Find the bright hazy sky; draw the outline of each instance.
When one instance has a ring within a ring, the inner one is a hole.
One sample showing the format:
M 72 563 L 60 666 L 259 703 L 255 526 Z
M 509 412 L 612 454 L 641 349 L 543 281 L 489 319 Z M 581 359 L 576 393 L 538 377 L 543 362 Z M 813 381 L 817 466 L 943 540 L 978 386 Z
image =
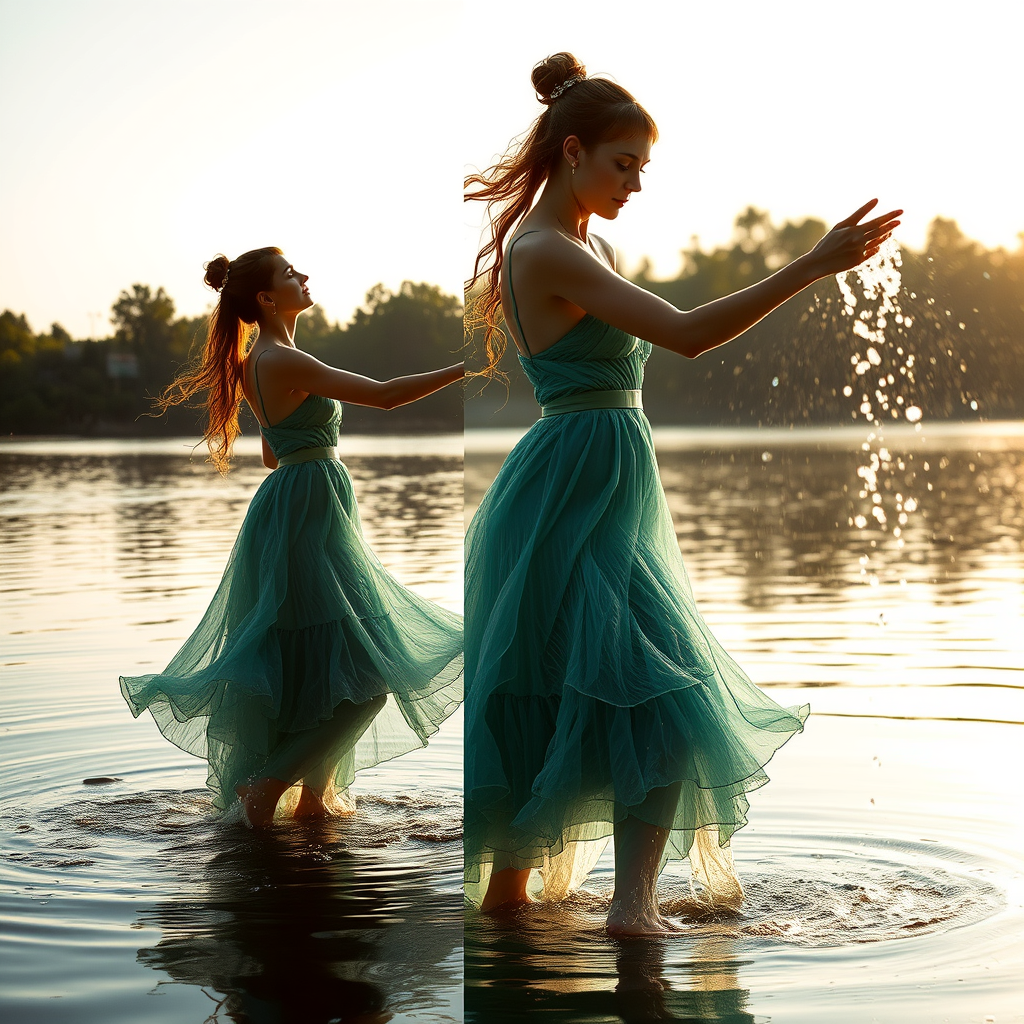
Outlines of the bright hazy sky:
M 166 288 L 182 314 L 201 314 L 216 297 L 202 282 L 204 264 L 220 251 L 233 258 L 249 248 L 277 244 L 310 279 L 310 291 L 332 319 L 346 320 L 376 281 L 396 288 L 404 278 L 429 281 L 461 295 L 458 238 L 463 160 L 460 150 L 458 95 L 464 81 L 457 57 L 460 4 L 442 1 L 357 3 L 326 0 L 0 0 L 0 133 L 6 150 L 0 164 L 0 306 L 26 313 L 36 331 L 58 320 L 76 337 L 106 329 L 106 315 L 121 290 L 138 281 Z
M 347 320 L 371 284 L 425 279 L 457 294 L 471 264 L 481 211 L 460 205 L 462 173 L 486 165 L 541 111 L 528 82 L 532 64 L 549 53 L 569 48 L 595 73 L 610 73 L 648 107 L 662 130 L 640 195 L 614 224 L 594 224 L 623 253 L 630 268 L 646 253 L 664 277 L 677 272 L 679 251 L 696 234 L 705 246 L 728 241 L 736 213 L 752 203 L 778 219 L 813 215 L 834 222 L 870 196 L 907 209 L 900 237 L 918 247 L 935 214 L 956 218 L 965 232 L 991 246 L 1015 247 L 1024 225 L 1024 189 L 1020 189 L 1019 43 L 1024 27 L 1023 5 L 982 0 L 948 7 L 931 2 L 731 2 L 412 0 L 355 4 L 349 0 L 0 0 L 0 226 L 0 307 L 26 313 L 37 331 L 59 320 L 75 337 L 106 332 L 106 316 L 119 291 L 136 281 L 167 288 L 181 313 L 200 314 L 214 297 L 202 284 L 202 263 L 217 254 L 277 243 L 310 278 L 310 289 L 332 319 Z

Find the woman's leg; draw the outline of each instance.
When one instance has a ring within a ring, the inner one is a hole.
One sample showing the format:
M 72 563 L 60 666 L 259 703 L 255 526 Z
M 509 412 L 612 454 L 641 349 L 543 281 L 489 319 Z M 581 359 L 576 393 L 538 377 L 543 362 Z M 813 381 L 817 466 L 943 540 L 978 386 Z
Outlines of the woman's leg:
M 333 777 L 336 759 L 329 756 L 334 750 L 351 750 L 386 703 L 388 695 L 382 694 L 360 704 L 344 700 L 335 708 L 332 718 L 311 729 L 287 735 L 276 747 L 268 760 L 262 777 L 249 785 L 236 787 L 250 824 L 257 828 L 270 824 L 277 804 L 284 791 L 300 779 L 304 782 L 302 795 L 296 810 L 296 815 L 324 815 L 328 812 L 322 798 Z
M 535 902 L 527 893 L 527 887 L 530 879 L 531 869 L 517 869 L 510 866 L 508 855 L 498 852 L 495 857 L 488 885 L 481 908 L 484 913 L 499 910 L 510 910 Z
M 265 828 L 271 824 L 277 804 L 283 794 L 289 787 L 290 783 L 274 777 L 267 776 L 235 787 L 235 791 L 240 799 L 246 819 L 252 828 Z
M 607 921 L 608 933 L 618 935 L 639 935 L 666 934 L 680 930 L 660 914 L 657 893 L 657 881 L 664 851 L 669 835 L 669 829 L 654 825 L 634 815 L 628 815 L 614 828 L 615 886 Z M 650 792 L 646 804 L 673 808 L 678 800 L 680 784 Z
M 302 785 L 300 798 L 293 812 L 296 817 L 325 817 L 331 813 L 325 802 L 324 798 L 333 781 L 338 763 L 334 758 L 327 759 L 323 755 L 326 751 L 342 749 L 349 753 L 387 702 L 387 694 L 381 694 L 359 705 L 346 701 L 337 707 L 333 718 L 319 727 L 310 753 L 312 757 L 320 755 L 320 759 L 311 765 L 309 756 L 304 759 L 301 768 Z

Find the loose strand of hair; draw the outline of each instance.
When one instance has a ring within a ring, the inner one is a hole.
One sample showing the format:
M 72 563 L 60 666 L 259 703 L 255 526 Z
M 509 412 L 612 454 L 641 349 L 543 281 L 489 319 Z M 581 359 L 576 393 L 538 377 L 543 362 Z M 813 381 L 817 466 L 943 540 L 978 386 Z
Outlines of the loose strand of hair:
M 466 324 L 467 344 L 471 344 L 479 329 L 483 328 L 482 354 L 485 362 L 483 368 L 468 375 L 500 380 L 507 385 L 507 377 L 498 366 L 507 349 L 507 333 L 502 329 L 503 317 L 500 282 L 505 256 L 504 241 L 531 209 L 534 200 L 548 174 L 548 169 L 537 153 L 544 130 L 543 114 L 522 143 L 514 142 L 511 149 L 495 165 L 483 172 L 465 177 L 464 188 L 478 184 L 478 190 L 465 192 L 464 201 L 484 201 L 491 234 L 476 254 L 472 274 L 466 285 L 467 295 L 481 278 L 485 278 L 484 291 L 471 302 L 467 301 Z
M 153 403 L 159 414 L 165 413 L 172 406 L 188 403 L 194 408 L 205 408 L 207 415 L 203 438 L 210 452 L 208 460 L 223 476 L 228 470 L 234 442 L 241 433 L 238 415 L 244 393 L 242 389 L 242 366 L 255 330 L 254 325 L 246 325 L 226 306 L 223 295 L 209 318 L 207 335 L 201 356 L 177 375 Z M 205 391 L 205 399 L 197 404 L 189 402 L 197 394 Z

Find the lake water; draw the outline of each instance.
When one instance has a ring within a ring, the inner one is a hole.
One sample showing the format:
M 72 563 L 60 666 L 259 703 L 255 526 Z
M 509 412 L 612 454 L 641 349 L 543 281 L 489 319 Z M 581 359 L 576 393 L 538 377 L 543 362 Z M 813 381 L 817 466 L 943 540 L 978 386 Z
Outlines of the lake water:
M 0 864 L 0 1019 L 11 1022 L 201 1022 L 454 1021 L 462 1018 L 461 718 L 449 719 L 427 749 L 359 774 L 356 781 L 357 815 L 318 827 L 285 825 L 262 837 L 214 818 L 205 788 L 205 765 L 164 741 L 147 714 L 135 722 L 120 695 L 117 675 L 160 670 L 188 636 L 212 595 L 250 497 L 266 474 L 252 438 L 242 440 L 235 470 L 223 480 L 182 442 L 40 441 L 0 444 Z M 393 575 L 417 592 L 459 612 L 462 604 L 463 437 L 342 437 L 342 456 L 352 473 L 368 540 Z M 83 785 L 96 776 L 117 778 L 109 784 Z
M 581 893 L 564 904 L 530 908 L 507 920 L 467 917 L 466 1019 L 481 1024 L 531 1018 L 562 1022 L 653 1021 L 1005 1024 L 1024 1021 L 1024 674 L 1024 424 L 932 425 L 889 429 L 883 441 L 889 465 L 878 470 L 880 505 L 888 513 L 884 529 L 858 472 L 883 445 L 860 430 L 655 430 L 662 478 L 699 605 L 712 628 L 754 680 L 783 705 L 811 703 L 812 718 L 767 766 L 771 784 L 751 795 L 750 825 L 735 835 L 732 848 L 748 896 L 739 915 L 706 916 L 692 905 L 685 869 L 670 867 L 662 877 L 663 909 L 679 915 L 687 930 L 672 940 L 612 941 L 602 931 L 612 880 L 609 850 Z M 520 431 L 472 431 L 466 438 L 466 512 L 470 515 Z
M 863 431 L 655 431 L 663 479 L 698 600 L 709 623 L 753 678 L 783 704 L 811 702 L 809 725 L 776 755 L 733 847 L 748 898 L 739 917 L 695 914 L 684 870 L 663 876 L 663 903 L 688 926 L 678 940 L 613 942 L 602 931 L 611 874 L 608 856 L 573 900 L 501 922 L 467 918 L 466 1020 L 818 1022 L 1024 1022 L 1024 804 L 1020 792 L 1024 719 L 1024 424 L 938 427 L 886 435 L 893 468 L 878 475 L 889 523 L 883 530 L 860 495 Z M 201 764 L 164 741 L 147 716 L 135 722 L 120 697 L 117 675 L 163 667 L 204 611 L 251 495 L 265 474 L 251 440 L 243 441 L 236 471 L 222 480 L 178 442 L 52 441 L 0 444 L 0 1019 L 18 1022 L 309 1021 L 347 1020 L 450 1021 L 462 1018 L 461 722 L 448 722 L 428 749 L 358 776 L 359 815 L 320 828 L 286 827 L 263 839 L 211 816 Z M 455 610 L 461 609 L 462 438 L 350 438 L 342 438 L 370 542 L 401 582 Z M 465 467 L 466 510 L 469 515 L 517 433 L 470 432 Z M 896 538 L 896 493 L 915 505 Z M 98 775 L 122 780 L 105 786 L 82 785 Z

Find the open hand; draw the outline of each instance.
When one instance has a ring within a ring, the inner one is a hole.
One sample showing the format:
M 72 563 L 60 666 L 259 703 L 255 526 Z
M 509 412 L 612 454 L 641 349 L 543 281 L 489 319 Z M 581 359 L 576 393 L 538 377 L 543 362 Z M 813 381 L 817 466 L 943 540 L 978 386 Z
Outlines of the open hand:
M 834 226 L 817 244 L 808 255 L 815 265 L 815 269 L 822 277 L 836 274 L 852 269 L 876 254 L 900 222 L 897 218 L 903 211 L 895 210 L 860 224 L 861 219 L 877 205 L 878 199 L 873 199 Z

